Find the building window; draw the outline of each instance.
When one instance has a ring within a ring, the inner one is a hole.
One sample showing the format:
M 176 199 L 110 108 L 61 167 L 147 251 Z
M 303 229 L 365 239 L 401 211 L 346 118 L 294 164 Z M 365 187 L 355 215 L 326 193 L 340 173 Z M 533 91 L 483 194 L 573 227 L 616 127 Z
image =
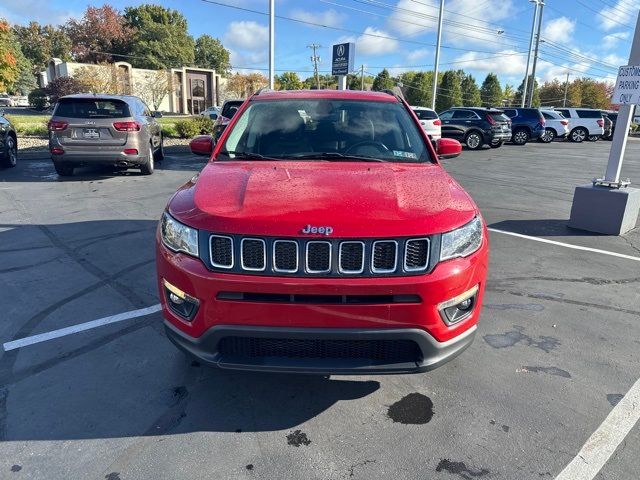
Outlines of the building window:
M 192 81 L 192 97 L 204 97 L 205 95 L 205 84 L 203 80 L 195 79 L 193 80 Z

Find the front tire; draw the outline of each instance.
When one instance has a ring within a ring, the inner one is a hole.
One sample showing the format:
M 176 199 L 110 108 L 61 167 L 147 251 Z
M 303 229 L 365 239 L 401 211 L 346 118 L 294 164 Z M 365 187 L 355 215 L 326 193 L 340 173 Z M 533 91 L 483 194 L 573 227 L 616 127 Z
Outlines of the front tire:
M 465 138 L 465 142 L 467 146 L 470 150 L 476 150 L 480 149 L 483 145 L 483 138 L 480 133 L 476 131 L 472 131 L 467 134 Z
M 17 143 L 12 135 L 8 135 L 6 141 L 6 155 L 0 162 L 2 166 L 8 168 L 14 168 L 17 164 Z
M 529 133 L 526 129 L 521 128 L 514 130 L 512 137 L 512 143 L 516 145 L 524 145 L 528 142 L 530 138 L 530 134 Z
M 546 128 L 544 133 L 539 139 L 540 142 L 547 143 L 552 143 L 556 136 L 556 133 L 554 129 L 550 128 Z
M 588 133 L 585 129 L 581 127 L 576 127 L 578 128 L 573 129 L 570 134 L 570 139 L 572 142 L 579 143 L 583 142 L 587 137 Z
M 148 149 L 147 161 L 140 167 L 141 173 L 144 175 L 149 175 L 153 174 L 155 168 L 154 159 L 154 155 L 153 148 L 150 142 Z

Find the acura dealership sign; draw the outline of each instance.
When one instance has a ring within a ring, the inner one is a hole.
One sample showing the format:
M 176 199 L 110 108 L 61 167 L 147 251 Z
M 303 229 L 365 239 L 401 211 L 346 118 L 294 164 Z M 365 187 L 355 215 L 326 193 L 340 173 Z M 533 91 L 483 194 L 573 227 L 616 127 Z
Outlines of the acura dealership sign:
M 354 70 L 355 50 L 355 43 L 345 43 L 333 45 L 332 54 L 332 75 L 337 76 L 344 76 L 353 71 Z

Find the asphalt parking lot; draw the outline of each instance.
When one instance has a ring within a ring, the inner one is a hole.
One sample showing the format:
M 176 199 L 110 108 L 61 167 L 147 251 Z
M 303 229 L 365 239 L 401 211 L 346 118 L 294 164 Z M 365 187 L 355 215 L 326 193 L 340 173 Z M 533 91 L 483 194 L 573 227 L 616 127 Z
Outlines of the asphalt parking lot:
M 475 343 L 464 354 L 434 372 L 415 375 L 360 377 L 318 377 L 216 371 L 186 359 L 164 336 L 159 312 L 0 353 L 0 479 L 242 479 L 246 478 L 363 479 L 556 479 L 640 376 L 640 263 L 636 260 L 562 246 L 571 244 L 640 258 L 640 228 L 622 237 L 605 237 L 566 228 L 574 187 L 603 174 L 611 142 L 593 143 L 513 146 L 470 152 L 444 165 L 475 199 L 492 229 L 552 240 L 551 244 L 497 232 L 491 232 L 491 261 L 484 309 Z M 156 223 L 170 194 L 203 166 L 203 157 L 172 153 L 151 177 L 93 169 L 80 170 L 76 177 L 60 180 L 46 157 L 21 161 L 15 169 L 0 172 L 0 344 L 157 304 L 153 245 Z M 640 425 L 634 425 L 595 479 L 636 479 L 640 470 Z M 640 183 L 640 140 L 630 139 L 623 175 Z

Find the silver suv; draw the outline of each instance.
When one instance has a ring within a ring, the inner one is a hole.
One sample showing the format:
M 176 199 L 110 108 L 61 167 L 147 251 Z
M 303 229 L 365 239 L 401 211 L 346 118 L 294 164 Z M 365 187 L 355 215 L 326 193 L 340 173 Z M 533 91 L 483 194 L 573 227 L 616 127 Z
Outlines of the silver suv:
M 79 94 L 62 97 L 58 101 L 48 124 L 49 136 L 49 146 L 53 163 L 57 173 L 62 176 L 72 176 L 74 168 L 83 165 L 109 165 L 122 168 L 139 168 L 144 175 L 153 174 L 155 161 L 161 160 L 164 155 L 161 128 L 156 118 L 162 116 L 157 112 L 152 113 L 144 102 L 139 97 L 95 94 Z

